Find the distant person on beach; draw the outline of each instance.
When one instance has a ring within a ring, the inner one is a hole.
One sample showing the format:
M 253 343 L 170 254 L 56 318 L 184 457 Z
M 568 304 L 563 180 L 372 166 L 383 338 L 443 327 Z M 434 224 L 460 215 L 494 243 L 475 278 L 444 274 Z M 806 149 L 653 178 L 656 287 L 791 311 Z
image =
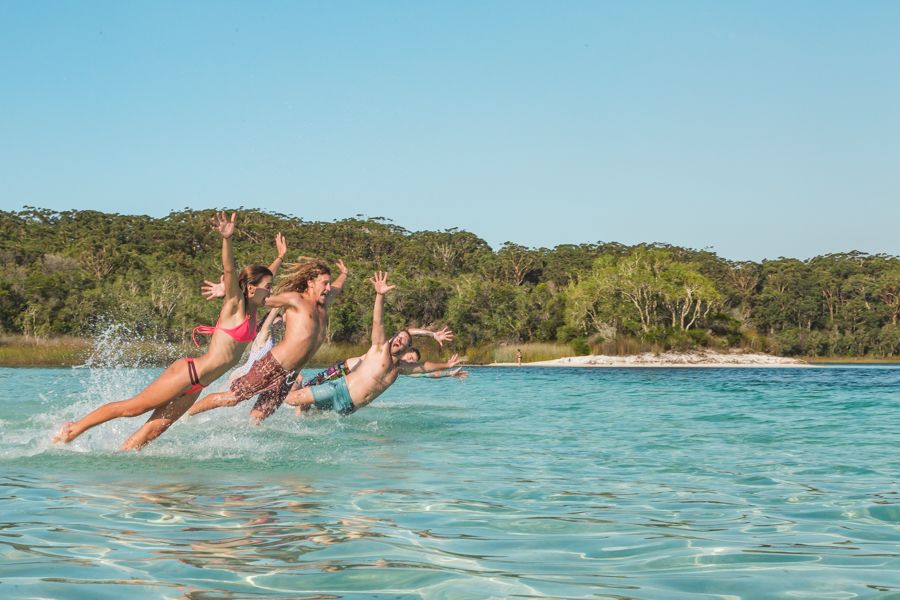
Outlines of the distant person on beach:
M 322 410 L 333 410 L 343 415 L 348 415 L 373 401 L 395 382 L 399 374 L 424 373 L 429 366 L 434 370 L 452 369 L 459 361 L 456 354 L 446 363 L 403 362 L 403 357 L 410 348 L 411 338 L 409 330 L 403 329 L 387 340 L 383 324 L 384 296 L 396 287 L 387 284 L 387 272 L 377 272 L 370 280 L 376 293 L 373 314 L 372 332 L 370 349 L 346 376 L 323 382 L 290 392 L 284 402 L 299 407 L 303 411 L 313 407 Z
M 150 419 L 123 444 L 122 450 L 137 450 L 160 435 L 189 409 L 197 399 L 202 389 L 220 377 L 238 362 L 246 346 L 256 335 L 257 309 L 263 305 L 269 296 L 273 279 L 287 250 L 283 235 L 277 234 L 276 241 L 278 256 L 269 267 L 258 265 L 248 266 L 238 273 L 234 262 L 231 239 L 234 232 L 236 214 L 232 213 L 230 221 L 223 212 L 214 216 L 214 226 L 222 238 L 222 249 L 224 300 L 216 326 L 198 326 L 193 332 L 212 336 L 207 353 L 197 358 L 179 359 L 165 370 L 158 378 L 137 395 L 127 400 L 109 403 L 97 409 L 78 421 L 66 423 L 54 438 L 54 442 L 70 442 L 88 429 L 116 418 L 137 416 L 153 410 Z
M 285 337 L 270 350 L 252 364 L 248 372 L 231 383 L 229 391 L 207 395 L 191 407 L 187 414 L 192 415 L 225 406 L 233 406 L 258 394 L 259 398 L 251 411 L 251 417 L 257 421 L 264 419 L 282 404 L 286 395 L 292 386 L 297 373 L 315 353 L 324 340 L 327 326 L 327 309 L 342 289 L 348 273 L 342 261 L 337 262 L 342 272 L 332 285 L 330 268 L 318 259 L 304 258 L 284 268 L 286 272 L 276 287 L 274 295 L 268 297 L 266 305 L 275 308 L 282 308 L 285 327 Z
M 522 363 L 522 353 L 520 349 L 516 349 L 516 365 L 521 367 Z

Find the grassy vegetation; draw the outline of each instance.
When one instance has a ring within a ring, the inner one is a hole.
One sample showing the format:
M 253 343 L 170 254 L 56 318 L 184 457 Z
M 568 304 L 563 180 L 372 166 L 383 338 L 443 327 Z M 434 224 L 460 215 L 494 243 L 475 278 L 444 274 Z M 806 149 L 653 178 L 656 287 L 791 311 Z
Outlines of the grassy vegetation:
M 576 354 L 572 346 L 567 344 L 551 343 L 524 343 L 516 345 L 486 345 L 468 349 L 465 353 L 465 359 L 470 364 L 512 363 L 516 362 L 516 351 L 521 350 L 524 362 L 533 362 L 558 359 Z
M 362 355 L 368 350 L 369 346 L 361 344 L 339 343 L 327 343 L 322 345 L 307 365 L 308 368 L 325 368 L 330 366 L 341 360 Z
M 801 357 L 801 359 L 809 363 L 826 364 L 838 364 L 842 363 L 859 364 L 896 364 L 900 363 L 900 357 L 852 357 Z
M 105 352 L 95 352 L 95 340 L 74 337 L 36 338 L 21 336 L 2 336 L 0 340 L 0 367 L 63 367 L 80 365 L 89 360 L 96 366 L 114 366 L 123 365 L 149 367 L 163 367 L 181 357 L 198 355 L 199 351 L 192 345 L 163 343 L 143 340 L 129 341 L 117 340 L 114 350 Z M 312 368 L 327 367 L 342 359 L 363 354 L 368 349 L 368 345 L 338 343 L 323 345 L 308 366 Z
M 20 336 L 0 336 L 0 367 L 63 367 L 83 364 L 90 359 L 96 366 L 114 366 L 121 365 L 153 367 L 165 366 L 181 357 L 198 355 L 198 350 L 192 345 L 161 343 L 141 340 L 118 342 L 113 352 L 95 352 L 94 340 L 74 337 L 61 337 L 45 339 Z M 593 343 L 575 341 L 569 344 L 551 343 L 491 344 L 470 348 L 460 353 L 468 364 L 515 363 L 517 350 L 521 350 L 524 363 L 543 361 L 585 354 L 622 356 L 646 352 L 659 352 L 666 349 L 629 337 L 619 337 L 618 339 Z M 364 354 L 368 349 L 368 344 L 325 343 L 306 367 L 311 368 L 324 368 L 346 358 Z M 900 357 L 884 358 L 858 357 L 802 357 L 806 361 L 812 363 L 876 363 L 891 364 L 900 363 Z M 416 345 L 422 353 L 424 360 L 439 361 L 446 360 L 456 349 L 450 347 L 443 349 L 430 340 L 416 339 Z
M 70 366 L 83 363 L 90 353 L 92 348 L 91 341 L 73 337 L 65 337 L 45 339 L 18 336 L 0 337 L 0 366 L 13 367 Z

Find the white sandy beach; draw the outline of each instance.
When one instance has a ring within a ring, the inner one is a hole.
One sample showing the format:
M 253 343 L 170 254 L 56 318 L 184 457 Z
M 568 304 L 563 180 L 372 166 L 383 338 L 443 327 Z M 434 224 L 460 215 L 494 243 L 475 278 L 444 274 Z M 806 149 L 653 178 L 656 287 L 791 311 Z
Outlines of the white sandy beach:
M 567 357 L 553 360 L 523 363 L 523 366 L 560 367 L 729 367 L 804 368 L 813 366 L 801 360 L 758 353 L 723 353 L 701 351 L 697 352 L 669 352 L 657 354 L 647 353 L 625 356 L 616 356 L 598 355 Z M 495 363 L 490 366 L 516 366 L 515 363 Z

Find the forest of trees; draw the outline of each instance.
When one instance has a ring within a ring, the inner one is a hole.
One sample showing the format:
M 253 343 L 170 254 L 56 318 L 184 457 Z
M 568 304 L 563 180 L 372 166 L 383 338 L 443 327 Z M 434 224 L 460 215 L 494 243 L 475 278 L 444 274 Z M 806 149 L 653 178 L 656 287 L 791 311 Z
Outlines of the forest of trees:
M 827 356 L 893 356 L 900 353 L 900 258 L 851 252 L 800 260 L 787 258 L 757 262 L 731 262 L 712 253 L 655 243 L 632 246 L 602 242 L 534 249 L 508 242 L 496 251 L 474 234 L 459 230 L 411 232 L 381 218 L 313 222 L 256 210 L 239 210 L 235 249 L 239 264 L 269 263 L 274 256 L 274 235 L 283 231 L 289 243 L 288 259 L 303 254 L 331 261 L 343 257 L 352 272 L 343 296 L 331 309 L 329 338 L 334 341 L 359 342 L 367 338 L 373 296 L 366 279 L 375 268 L 389 271 L 398 288 L 387 300 L 388 327 L 448 325 L 457 332 L 457 348 L 470 348 L 499 343 L 554 342 L 570 344 L 576 353 L 608 353 L 705 347 L 717 349 L 739 348 L 788 355 Z M 0 211 L 0 333 L 45 337 L 62 335 L 91 336 L 102 323 L 124 323 L 143 336 L 174 342 L 186 340 L 193 324 L 215 322 L 219 306 L 202 298 L 198 290 L 204 279 L 216 279 L 221 269 L 219 235 L 209 226 L 213 210 L 185 210 L 160 218 L 81 211 L 63 211 L 29 208 L 14 212 Z

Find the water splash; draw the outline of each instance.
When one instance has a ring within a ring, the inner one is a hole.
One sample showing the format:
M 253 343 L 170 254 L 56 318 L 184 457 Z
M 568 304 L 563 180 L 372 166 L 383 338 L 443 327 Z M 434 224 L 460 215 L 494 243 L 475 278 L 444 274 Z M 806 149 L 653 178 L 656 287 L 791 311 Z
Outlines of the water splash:
M 129 324 L 100 320 L 94 323 L 92 337 L 93 345 L 91 353 L 82 365 L 76 368 L 98 369 L 103 368 L 149 368 L 156 367 L 163 363 L 170 363 L 184 355 L 185 349 L 183 345 L 171 343 L 152 336 L 142 334 L 139 328 Z

